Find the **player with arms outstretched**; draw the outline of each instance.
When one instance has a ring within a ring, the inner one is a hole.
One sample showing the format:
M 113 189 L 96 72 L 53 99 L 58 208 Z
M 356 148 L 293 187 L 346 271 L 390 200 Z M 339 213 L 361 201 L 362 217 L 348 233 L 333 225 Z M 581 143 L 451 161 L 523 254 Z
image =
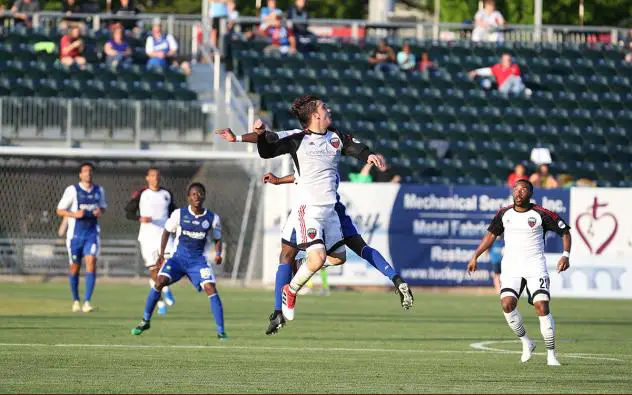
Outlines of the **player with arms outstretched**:
M 331 120 L 329 112 L 324 103 L 314 97 L 308 96 L 297 99 L 292 106 L 292 110 L 306 129 L 280 132 L 273 134 L 265 131 L 263 124 L 260 120 L 254 125 L 256 133 L 248 133 L 241 136 L 235 136 L 229 128 L 217 132 L 221 137 L 230 142 L 237 142 L 241 141 L 262 144 L 260 134 L 264 136 L 265 140 L 271 139 L 286 144 L 287 151 L 293 158 L 296 172 L 300 174 L 302 159 L 299 153 L 302 147 L 306 147 L 307 156 L 317 156 L 311 146 L 316 144 L 305 137 L 313 134 L 313 130 L 321 130 L 321 134 L 325 135 L 329 134 L 335 139 L 329 144 L 336 149 L 341 146 L 341 141 L 350 142 L 351 152 L 355 149 L 364 154 L 375 158 L 374 163 L 380 166 L 382 162 L 379 157 L 369 152 L 366 147 L 347 135 L 341 140 L 342 135 L 334 129 L 329 127 Z M 357 243 L 357 253 L 367 259 L 379 270 L 397 283 L 403 307 L 408 308 L 412 307 L 413 298 L 408 287 L 377 251 L 367 246 L 361 238 L 344 212 L 344 205 L 336 203 L 338 197 L 336 191 L 338 185 L 337 160 L 330 178 L 329 191 L 331 191 L 335 206 L 334 210 L 339 217 L 339 223 L 346 217 L 349 222 L 343 223 L 344 241 L 348 246 L 351 240 Z M 282 249 L 275 284 L 275 310 L 270 318 L 270 324 L 265 334 L 274 334 L 284 323 L 284 319 L 280 312 L 282 304 L 282 289 L 291 279 L 292 267 L 297 251 L 297 234 L 303 230 L 295 226 L 296 221 L 300 222 L 301 210 L 294 209 L 283 232 Z M 310 171 L 302 171 L 301 179 Z
M 67 245 L 70 263 L 69 272 L 69 280 L 73 301 L 72 312 L 90 312 L 94 310 L 90 302 L 96 283 L 96 265 L 100 247 L 100 229 L 98 221 L 107 208 L 107 204 L 104 189 L 100 186 L 93 183 L 94 164 L 90 163 L 83 163 L 80 167 L 80 182 L 67 187 L 56 209 L 57 215 L 68 219 L 67 238 Z M 81 307 L 78 288 L 79 284 L 79 277 L 82 260 L 86 262 L 86 281 L 84 303 Z
M 533 192 L 533 186 L 528 180 L 520 180 L 515 183 L 512 192 L 514 204 L 499 210 L 489 226 L 486 234 L 466 267 L 469 273 L 476 270 L 478 257 L 490 247 L 498 236 L 504 235 L 505 246 L 500 279 L 501 290 L 500 295 L 502 308 L 508 325 L 521 340 L 523 348 L 521 361 L 526 363 L 531 357 L 536 344 L 527 336 L 521 315 L 517 308 L 518 299 L 526 286 L 529 303 L 533 304 L 540 322 L 540 328 L 547 351 L 547 364 L 551 366 L 559 366 L 555 351 L 555 324 L 549 308 L 550 295 L 549 290 L 550 283 L 544 253 L 544 236 L 547 231 L 553 231 L 562 237 L 564 252 L 557 265 L 558 273 L 568 269 L 571 244 L 570 226 L 557 214 L 530 202 Z
M 170 191 L 161 187 L 160 171 L 156 167 L 151 167 L 147 170 L 146 177 L 147 186 L 133 193 L 132 198 L 125 207 L 126 219 L 141 222 L 138 237 L 142 257 L 150 276 L 150 287 L 154 286 L 159 268 L 155 265 L 160 252 L 160 242 L 166 221 L 176 208 Z M 169 288 L 169 286 L 162 287 L 162 300 L 158 302 L 158 314 L 166 314 L 166 305 L 171 306 L 176 302 Z M 165 253 L 169 254 L 172 249 L 171 237 Z
M 221 340 L 227 338 L 224 326 L 223 307 L 215 286 L 216 280 L 212 268 L 208 263 L 205 255 L 209 240 L 213 240 L 215 245 L 215 264 L 221 264 L 221 228 L 219 216 L 203 207 L 206 194 L 205 187 L 199 183 L 193 183 L 188 187 L 187 195 L 189 203 L 188 207 L 175 210 L 168 219 L 161 237 L 160 253 L 156 265 L 160 268 L 155 285 L 150 290 L 146 302 L 143 318 L 139 324 L 132 330 L 132 334 L 139 335 L 150 328 L 150 321 L 156 305 L 160 299 L 162 288 L 178 281 L 186 275 L 198 291 L 204 290 L 209 298 L 211 311 L 216 323 L 217 337 Z M 171 233 L 176 233 L 175 250 L 171 258 L 164 262 L 164 254 Z

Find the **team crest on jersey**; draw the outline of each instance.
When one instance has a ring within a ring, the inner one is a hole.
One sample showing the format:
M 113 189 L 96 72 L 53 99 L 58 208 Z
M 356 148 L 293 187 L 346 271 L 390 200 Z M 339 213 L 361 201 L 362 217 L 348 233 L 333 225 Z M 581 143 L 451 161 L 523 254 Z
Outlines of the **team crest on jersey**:
M 209 224 L 208 220 L 204 220 L 202 223 L 202 227 L 205 229 L 208 229 L 210 226 L 210 222 Z
M 338 149 L 340 147 L 341 143 L 339 138 L 338 137 L 334 137 L 330 140 L 330 144 L 336 149 Z
M 307 230 L 307 234 L 310 239 L 314 239 L 315 238 L 317 233 L 315 228 L 310 228 Z
M 532 229 L 536 224 L 536 219 L 533 217 L 529 217 L 528 220 L 528 224 Z

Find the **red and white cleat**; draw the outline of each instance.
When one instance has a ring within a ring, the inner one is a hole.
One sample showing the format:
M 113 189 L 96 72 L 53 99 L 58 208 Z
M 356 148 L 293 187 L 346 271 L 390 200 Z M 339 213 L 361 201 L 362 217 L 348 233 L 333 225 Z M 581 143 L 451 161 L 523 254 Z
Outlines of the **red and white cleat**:
M 290 288 L 289 284 L 287 284 L 283 287 L 282 294 L 282 312 L 284 317 L 289 321 L 293 320 L 294 318 L 296 299 L 296 294 Z

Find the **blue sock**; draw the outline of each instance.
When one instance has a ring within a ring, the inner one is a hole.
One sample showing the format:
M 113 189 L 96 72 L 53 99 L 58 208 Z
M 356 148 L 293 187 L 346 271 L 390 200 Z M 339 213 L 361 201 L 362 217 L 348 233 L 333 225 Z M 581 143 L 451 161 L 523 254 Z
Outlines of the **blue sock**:
M 79 284 L 79 275 L 74 275 L 70 274 L 69 276 L 69 280 L 73 301 L 80 301 L 78 288 Z
M 291 281 L 292 277 L 292 269 L 291 264 L 283 263 L 278 265 L 275 282 L 275 310 L 281 310 L 282 302 L 282 291 L 283 287 Z
M 94 272 L 86 272 L 85 278 L 86 282 L 85 295 L 85 301 L 90 301 L 93 293 L 96 281 L 96 273 Z
M 171 300 L 175 303 L 175 300 L 171 291 L 170 287 L 164 287 L 163 290 L 163 294 L 166 299 L 170 299 Z
M 223 307 L 220 298 L 218 294 L 214 294 L 209 296 L 211 311 L 213 316 L 216 323 L 217 331 L 218 334 L 224 333 L 224 322 Z
M 156 305 L 160 299 L 162 293 L 151 287 L 147 298 L 143 318 L 145 321 L 149 321 L 151 318 Z
M 364 247 L 361 253 L 362 258 L 369 262 L 373 266 L 385 276 L 392 280 L 398 274 L 395 270 L 384 258 L 378 251 L 367 245 L 368 246 Z

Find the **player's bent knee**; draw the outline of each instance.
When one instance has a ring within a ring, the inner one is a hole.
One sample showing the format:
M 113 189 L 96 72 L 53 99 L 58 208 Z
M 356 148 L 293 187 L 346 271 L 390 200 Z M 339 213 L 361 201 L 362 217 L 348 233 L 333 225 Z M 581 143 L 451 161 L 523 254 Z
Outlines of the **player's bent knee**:
M 205 282 L 202 286 L 203 290 L 208 294 L 206 295 L 211 295 L 217 293 L 216 288 L 214 283 L 209 282 Z
M 501 294 L 501 305 L 504 312 L 508 313 L 516 309 L 517 303 L 517 298 L 511 293 L 507 292 L 507 295 L 502 295 L 506 293 Z
M 154 288 L 158 290 L 162 290 L 163 287 L 169 285 L 170 281 L 171 281 L 170 277 L 160 272 L 155 282 Z
M 297 249 L 283 244 L 282 249 L 280 255 L 280 263 L 288 263 L 294 261 L 298 252 Z
M 332 253 L 328 255 L 328 261 L 329 261 L 331 265 L 340 265 L 345 263 L 346 261 L 346 253 L 343 246 L 342 246 L 342 250 L 338 249 Z
M 536 313 L 540 316 L 544 316 L 549 314 L 549 305 L 548 296 L 546 300 L 542 300 L 542 299 L 536 301 L 535 299 L 538 295 L 537 294 L 535 298 L 534 296 L 534 306 L 536 310 Z

